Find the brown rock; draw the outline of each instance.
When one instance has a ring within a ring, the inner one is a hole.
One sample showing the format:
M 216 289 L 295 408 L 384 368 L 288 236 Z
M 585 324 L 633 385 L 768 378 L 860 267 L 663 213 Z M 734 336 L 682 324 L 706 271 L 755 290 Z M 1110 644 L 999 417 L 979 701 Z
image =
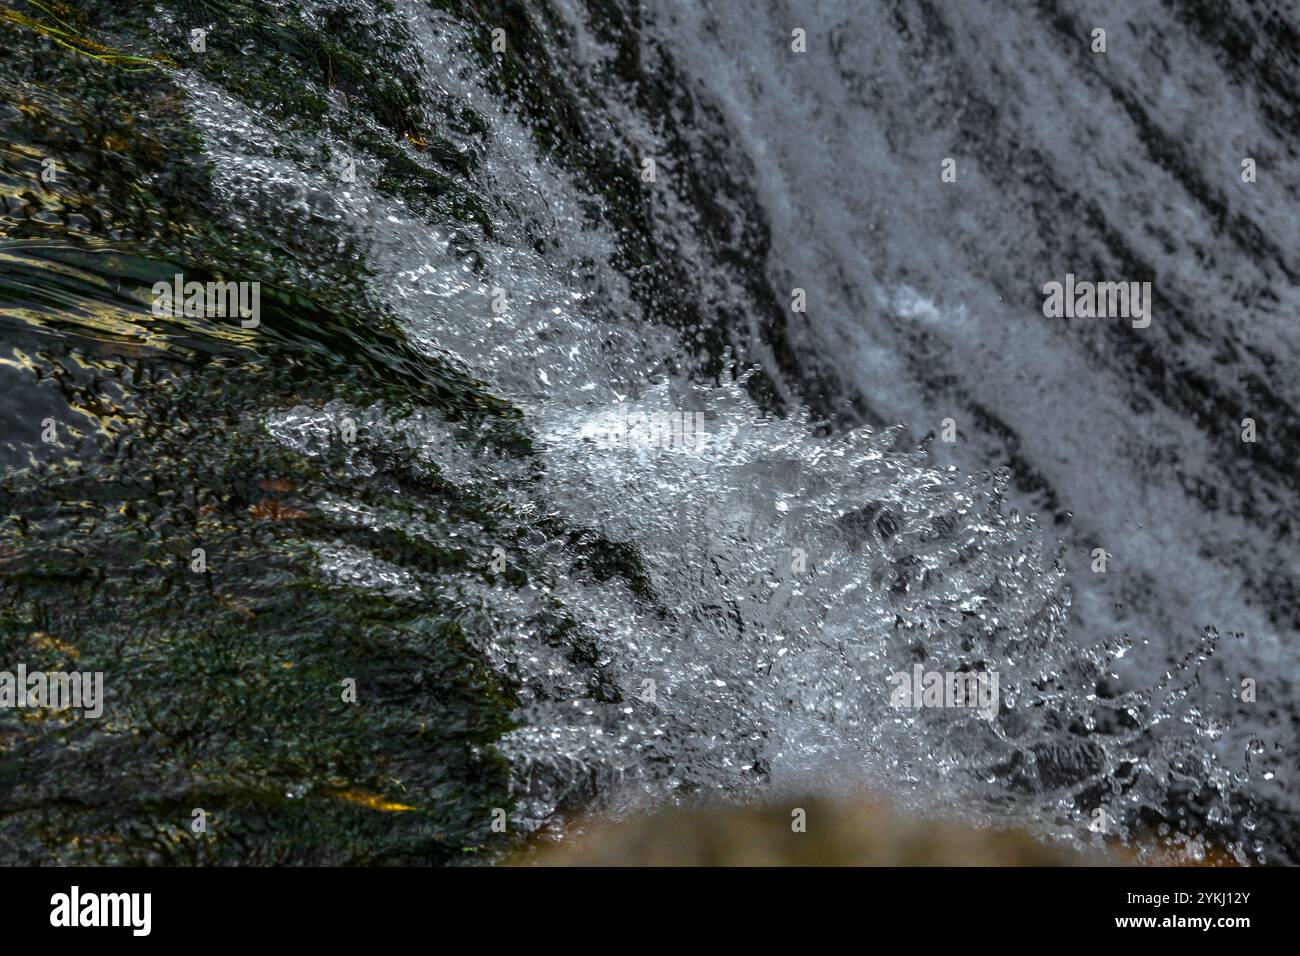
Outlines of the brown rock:
M 975 828 L 961 823 L 904 818 L 876 802 L 805 799 L 759 806 L 674 808 L 608 825 L 577 824 L 561 842 L 545 845 L 545 834 L 515 859 L 515 865 L 580 866 L 1077 866 L 1124 862 L 1101 854 L 1089 855 L 1044 844 L 1024 831 Z M 806 832 L 792 831 L 795 808 L 805 810 Z

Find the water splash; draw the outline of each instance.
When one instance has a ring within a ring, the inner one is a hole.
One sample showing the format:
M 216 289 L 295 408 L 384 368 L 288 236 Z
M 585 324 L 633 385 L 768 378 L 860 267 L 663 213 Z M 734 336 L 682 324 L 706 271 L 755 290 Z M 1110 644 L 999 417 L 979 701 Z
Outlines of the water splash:
M 1208 633 L 1159 686 L 1118 691 L 1111 667 L 1129 648 L 1123 640 L 1078 648 L 1065 632 L 1070 600 L 1058 554 L 1031 517 L 1005 508 L 1005 476 L 938 470 L 897 432 L 860 429 L 823 438 L 805 413 L 765 416 L 731 370 L 714 384 L 659 377 L 667 363 L 692 351 L 644 315 L 617 263 L 615 238 L 585 207 L 598 202 L 538 152 L 530 129 L 494 95 L 461 24 L 411 3 L 398 3 L 420 55 L 410 59 L 434 101 L 464 104 L 485 126 L 473 184 L 492 210 L 493 235 L 434 224 L 377 185 L 381 170 L 358 161 L 357 182 L 342 186 L 322 179 L 319 163 L 346 145 L 277 127 L 254 109 L 193 75 L 184 77 L 232 223 L 295 249 L 303 226 L 336 238 L 368 271 L 366 294 L 398 319 L 413 345 L 478 377 L 523 409 L 536 455 L 523 459 L 471 443 L 451 424 L 423 411 L 331 406 L 273 411 L 265 418 L 271 433 L 301 452 L 339 432 L 345 418 L 362 424 L 343 464 L 354 481 L 373 480 L 395 446 L 414 451 L 403 463 L 428 477 L 494 493 L 504 516 L 494 529 L 470 522 L 439 541 L 485 552 L 501 540 L 512 563 L 527 557 L 531 571 L 523 587 L 449 575 L 420 578 L 354 548 L 319 548 L 326 575 L 412 600 L 430 588 L 462 607 L 464 631 L 497 670 L 519 685 L 518 725 L 501 743 L 513 766 L 517 826 L 533 829 L 563 810 L 595 804 L 616 813 L 649 801 L 709 794 L 744 799 L 769 790 L 873 788 L 918 813 L 959 811 L 979 821 L 1010 820 L 1060 838 L 1092 841 L 1099 809 L 1107 837 L 1141 841 L 1150 828 L 1201 853 L 1201 828 L 1235 826 L 1237 775 L 1219 764 L 1206 746 L 1221 730 L 1190 691 L 1216 640 Z M 917 663 L 942 671 L 997 671 L 1003 705 L 993 721 L 965 710 L 892 708 L 890 676 Z M 702 414 L 706 430 L 689 455 L 675 448 L 601 442 L 619 400 L 652 415 Z M 325 507 L 342 520 L 414 536 L 434 534 L 419 518 L 332 499 Z M 617 575 L 593 565 L 574 537 L 619 547 L 627 560 Z M 1225 849 L 1244 858 L 1245 840 L 1228 837 Z M 507 290 L 505 308 L 493 309 L 494 290 Z

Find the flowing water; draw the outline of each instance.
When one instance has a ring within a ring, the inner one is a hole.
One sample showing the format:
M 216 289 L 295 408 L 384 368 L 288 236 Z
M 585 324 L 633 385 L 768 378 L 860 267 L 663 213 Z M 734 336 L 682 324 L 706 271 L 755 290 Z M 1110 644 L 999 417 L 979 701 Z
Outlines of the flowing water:
M 449 862 L 495 852 L 541 827 L 556 840 L 577 811 L 621 814 L 660 802 L 873 791 L 913 813 L 1023 826 L 1047 839 L 1251 862 L 1294 861 L 1296 574 L 1296 337 L 1296 103 L 1269 71 L 1300 58 L 1293 16 L 1249 10 L 1042 4 L 558 2 L 491 5 L 421 2 L 158 3 L 127 16 L 106 10 L 59 23 L 105 47 L 69 50 L 35 27 L 57 14 L 35 4 L 6 21 L 1 278 L 4 338 L 4 659 L 103 666 L 109 697 L 104 721 L 0 722 L 0 816 L 11 860 Z M 1040 286 L 1068 271 L 1149 280 L 1160 289 L 1151 329 L 1042 318 Z M 178 273 L 262 282 L 261 324 L 155 314 L 149 289 Z M 997 712 L 891 706 L 891 674 L 924 670 L 998 674 Z M 677 423 L 674 442 L 627 440 L 627 422 Z M 1114 50 L 1104 67 L 1083 51 L 1093 22 L 1106 24 Z M 1236 443 L 1237 421 L 1251 413 L 1262 421 L 1259 447 Z M 1249 189 L 1235 177 L 1245 149 L 1268 171 Z M 200 840 L 186 832 L 196 806 L 215 820 Z M 958 184 L 939 181 L 945 156 L 958 157 Z M 791 52 L 791 29 L 808 30 L 808 53 Z M 495 807 L 508 808 L 509 834 L 490 829 Z M 359 703 L 339 700 L 342 679 L 356 679 Z M 63 164 L 59 180 L 39 181 L 47 157 Z M 1090 567 L 1096 546 L 1113 555 L 1105 574 Z M 212 569 L 194 573 L 192 548 L 204 547 Z M 153 60 L 107 62 L 103 48 Z M 961 440 L 935 438 L 950 417 Z

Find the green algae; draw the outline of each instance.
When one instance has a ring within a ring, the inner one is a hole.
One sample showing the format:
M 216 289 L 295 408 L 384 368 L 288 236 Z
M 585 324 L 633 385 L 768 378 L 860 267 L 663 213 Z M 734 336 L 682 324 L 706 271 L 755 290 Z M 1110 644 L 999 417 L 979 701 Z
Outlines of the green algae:
M 311 460 L 274 442 L 258 420 L 267 409 L 352 396 L 396 403 L 413 395 L 452 418 L 491 418 L 511 427 L 501 403 L 443 369 L 418 372 L 408 346 L 334 313 L 312 312 L 304 297 L 267 295 L 256 350 L 180 327 L 163 348 L 128 357 L 102 328 L 6 323 L 7 339 L 26 355 L 33 378 L 57 382 L 70 407 L 93 407 L 102 426 L 94 454 L 63 455 L 5 476 L 0 491 L 8 516 L 0 531 L 0 661 L 57 670 L 103 671 L 110 699 L 102 720 L 30 720 L 17 711 L 0 716 L 0 833 L 6 862 L 281 863 L 447 862 L 490 844 L 491 808 L 507 806 L 508 771 L 491 744 L 509 725 L 513 693 L 473 650 L 456 621 L 459 609 L 439 600 L 403 601 L 322 579 L 314 567 L 321 543 L 342 542 L 431 573 L 486 573 L 474 555 L 412 537 L 357 529 L 319 512 L 315 503 L 328 494 L 357 496 L 335 454 Z M 490 505 L 444 483 L 422 481 L 417 500 L 446 520 L 491 522 Z M 363 493 L 365 503 L 398 511 L 413 507 L 395 462 L 391 482 L 372 482 Z M 208 813 L 208 833 L 198 837 L 187 829 L 196 807 Z M 411 810 L 384 812 L 356 799 L 360 792 Z M 356 680 L 358 704 L 342 702 L 341 680 Z M 52 274 L 35 266 L 23 286 L 30 289 Z M 194 571 L 193 548 L 204 549 L 206 569 Z
M 0 21 L 0 36 L 12 53 L 0 75 L 0 384 L 12 398 L 0 410 L 0 666 L 104 672 L 107 698 L 103 719 L 13 711 L 0 712 L 0 863 L 437 864 L 495 858 L 516 840 L 491 828 L 494 809 L 511 810 L 510 769 L 495 747 L 518 703 L 514 678 L 482 656 L 453 588 L 388 593 L 329 577 L 321 560 L 331 549 L 356 549 L 419 581 L 477 580 L 490 587 L 521 588 L 548 576 L 523 543 L 530 534 L 565 543 L 576 563 L 600 580 L 618 576 L 644 601 L 654 599 L 636 551 L 549 517 L 521 517 L 490 493 L 431 472 L 416 448 L 361 448 L 334 437 L 311 455 L 287 447 L 266 429 L 268 412 L 341 403 L 377 414 L 399 432 L 406 416 L 432 410 L 466 450 L 529 462 L 531 446 L 520 411 L 461 370 L 416 350 L 365 293 L 371 276 L 352 236 L 304 231 L 286 246 L 225 220 L 184 95 L 165 67 L 138 71 L 73 50 L 13 19 Z M 377 186 L 452 233 L 467 255 L 493 231 L 487 207 L 472 187 L 476 155 L 455 145 L 486 131 L 484 120 L 455 102 L 426 102 L 414 75 L 420 56 L 397 18 L 308 17 L 298 3 L 155 1 L 125 11 L 110 2 L 57 7 L 58 17 L 88 41 L 161 64 L 169 57 L 260 113 L 277 129 L 337 141 L 381 163 Z M 261 324 L 253 331 L 223 319 L 152 314 L 149 289 L 179 272 L 191 280 L 254 279 L 261 283 Z M 594 698 L 617 701 L 619 692 L 561 604 L 552 602 L 527 625 L 585 671 Z M 408 519 L 397 527 L 361 527 L 321 505 L 332 498 Z M 476 542 L 501 542 L 512 555 L 506 571 L 496 575 Z M 203 54 L 188 49 L 188 29 L 211 25 Z M 367 482 L 349 471 L 358 455 L 366 455 Z M 357 703 L 343 701 L 343 680 L 356 681 Z M 55 422 L 56 441 L 40 439 L 44 421 Z M 58 162 L 57 178 L 41 177 L 46 159 Z M 201 808 L 206 832 L 190 828 Z
M 353 527 L 322 512 L 318 500 L 333 493 L 441 523 L 470 522 L 494 532 L 498 506 L 395 461 L 362 490 L 347 481 L 342 444 L 313 459 L 284 448 L 260 424 L 270 410 L 342 400 L 391 410 L 431 408 L 505 454 L 527 454 L 519 412 L 461 373 L 414 351 L 387 317 L 364 307 L 363 274 L 312 281 L 290 253 L 213 219 L 211 184 L 179 93 L 164 72 L 127 73 L 11 20 L 0 23 L 12 59 L 0 77 L 0 190 L 5 198 L 0 255 L 0 313 L 5 381 L 33 401 L 7 406 L 0 507 L 0 666 L 104 672 L 108 702 L 98 721 L 59 712 L 6 710 L 0 717 L 0 863 L 449 863 L 492 852 L 511 838 L 491 832 L 492 808 L 510 808 L 508 766 L 493 748 L 516 703 L 509 678 L 490 669 L 457 622 L 462 609 L 435 597 L 409 601 L 321 577 L 321 547 L 355 545 L 427 573 L 487 575 L 486 564 L 460 546 Z M 340 50 L 361 48 L 349 25 L 328 43 L 295 25 L 279 59 L 253 64 L 229 56 L 217 35 L 203 69 L 249 96 L 259 70 L 266 89 L 293 90 L 286 78 L 323 55 L 369 119 L 398 133 L 416 126 L 398 76 L 375 78 Z M 178 272 L 192 278 L 259 277 L 262 325 L 252 334 L 215 319 L 152 315 L 147 290 Z M 121 47 L 150 48 L 111 4 L 88 4 L 66 13 L 85 34 L 96 23 Z M 430 194 L 430 215 L 457 214 L 436 200 L 454 190 L 428 176 L 405 178 Z M 266 32 L 268 4 L 205 4 L 235 18 L 244 10 Z M 34 440 L 32 417 L 56 421 L 56 442 Z M 284 116 L 307 119 L 310 98 L 277 104 Z M 44 157 L 58 159 L 57 179 L 41 180 Z M 357 703 L 342 700 L 346 679 L 356 681 Z M 191 829 L 198 809 L 207 814 L 204 833 Z M 194 571 L 194 548 L 204 549 L 206 568 Z

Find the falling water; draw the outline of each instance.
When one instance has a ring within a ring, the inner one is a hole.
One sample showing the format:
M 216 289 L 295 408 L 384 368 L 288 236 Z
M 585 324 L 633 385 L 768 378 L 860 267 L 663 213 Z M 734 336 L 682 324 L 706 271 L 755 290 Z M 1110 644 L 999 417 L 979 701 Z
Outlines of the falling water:
M 1220 742 L 1236 720 L 1229 683 L 1201 679 L 1222 638 L 1214 626 L 1159 638 L 1177 662 L 1120 679 L 1120 663 L 1145 652 L 1148 638 L 1075 629 L 1066 544 L 1056 523 L 1041 524 L 1007 469 L 957 467 L 928 440 L 801 396 L 800 367 L 772 345 L 740 282 L 682 187 L 653 190 L 654 239 L 733 328 L 730 345 L 711 354 L 695 328 L 647 298 L 625 234 L 590 175 L 544 145 L 552 132 L 503 93 L 481 53 L 480 25 L 412 0 L 348 3 L 349 12 L 392 40 L 403 75 L 416 78 L 440 149 L 473 172 L 459 178 L 492 223 L 432 214 L 384 185 L 392 165 L 338 135 L 378 136 L 345 94 L 321 99 L 326 121 L 307 124 L 276 114 L 189 65 L 172 70 L 221 204 L 210 213 L 229 235 L 257 235 L 265 266 L 307 289 L 357 282 L 363 302 L 394 320 L 412 349 L 518 409 L 529 453 L 505 448 L 431 405 L 352 396 L 260 407 L 256 422 L 284 450 L 337 469 L 335 489 L 312 503 L 332 523 L 468 554 L 475 569 L 432 570 L 342 539 L 312 541 L 313 565 L 326 587 L 360 588 L 402 606 L 451 605 L 472 648 L 516 694 L 509 728 L 495 745 L 508 760 L 515 828 L 560 830 L 575 810 L 619 814 L 664 801 L 752 800 L 780 793 L 875 791 L 917 815 L 962 815 L 979 824 L 1015 824 L 1060 841 L 1129 843 L 1139 854 L 1170 846 L 1194 858 L 1213 850 L 1244 862 L 1287 857 L 1295 845 L 1253 832 L 1266 776 Z M 624 54 L 580 3 L 549 3 L 532 28 L 557 40 L 553 74 L 624 139 L 629 163 L 650 154 L 669 183 L 719 129 L 705 107 L 667 126 L 613 78 Z M 646 12 L 639 41 L 647 65 L 668 48 L 691 80 L 727 93 L 734 124 L 747 84 L 741 67 L 704 49 L 748 24 L 749 14 L 684 4 Z M 769 130 L 740 129 L 749 157 L 718 152 L 774 216 L 774 262 L 797 263 L 798 175 L 760 147 Z M 894 707 L 892 676 L 924 670 L 998 675 L 999 703 L 992 715 L 968 708 Z M 417 492 L 408 509 L 373 504 L 361 493 L 400 470 L 407 487 L 447 487 L 490 503 L 493 520 L 441 513 Z M 856 358 L 899 387 L 893 408 L 920 408 L 901 356 L 861 337 Z M 915 288 L 886 295 L 887 307 L 920 323 L 969 322 L 959 310 L 939 316 Z M 850 278 L 835 321 L 876 308 Z M 842 135 L 834 105 L 805 116 L 810 134 Z M 188 26 L 163 3 L 148 27 L 163 37 Z M 302 3 L 307 23 L 324 23 L 339 3 Z M 409 141 L 397 147 L 410 162 L 429 168 L 434 161 Z M 759 19 L 774 30 L 795 13 L 773 6 Z M 627 431 L 627 417 L 666 425 L 661 433 Z M 850 204 L 838 229 L 867 230 Z M 776 116 L 753 104 L 752 123 Z M 333 174 L 350 157 L 354 178 Z

